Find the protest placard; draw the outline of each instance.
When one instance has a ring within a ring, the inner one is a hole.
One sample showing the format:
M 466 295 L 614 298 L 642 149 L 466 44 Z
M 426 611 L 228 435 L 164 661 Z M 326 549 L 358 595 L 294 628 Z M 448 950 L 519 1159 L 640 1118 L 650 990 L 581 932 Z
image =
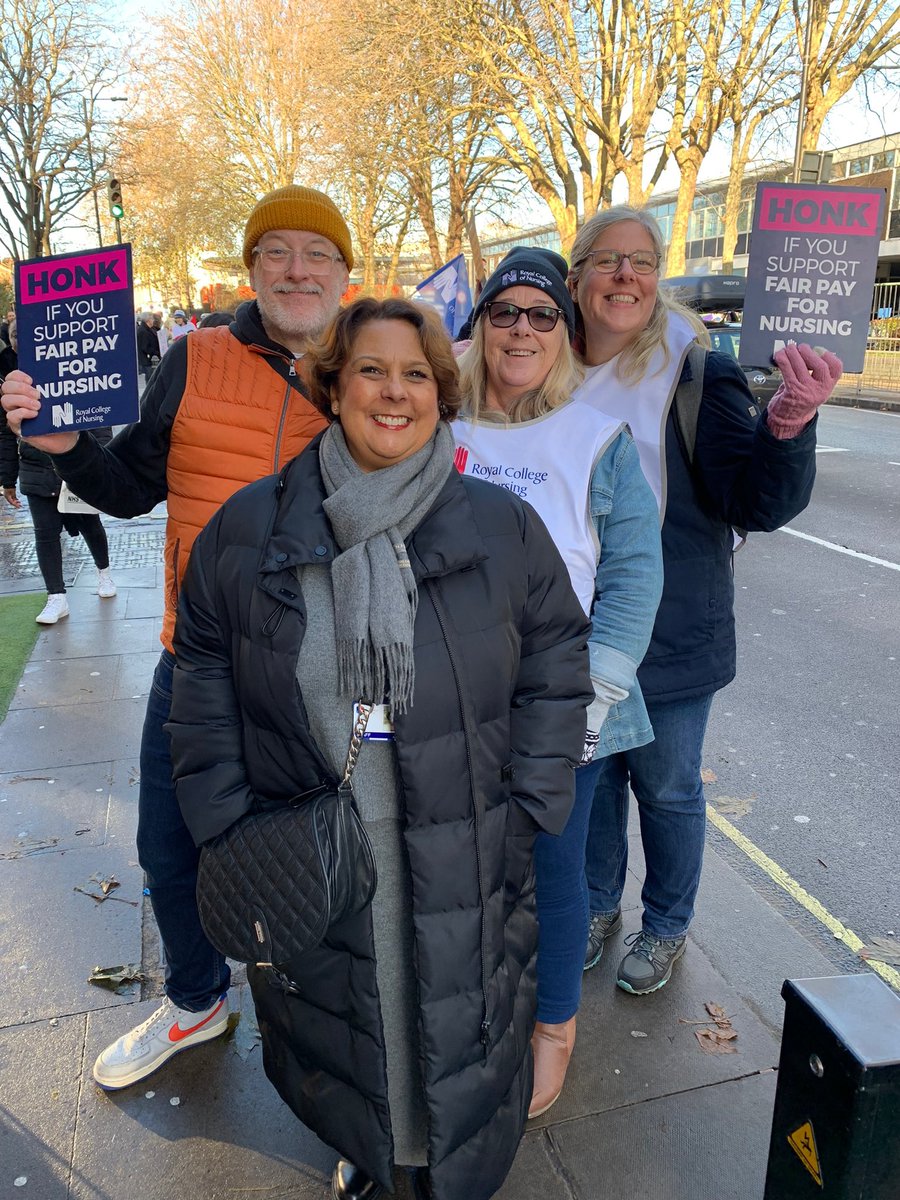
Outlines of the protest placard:
M 768 364 L 773 353 L 791 341 L 830 349 L 842 359 L 846 372 L 862 372 L 879 249 L 884 222 L 885 190 L 823 185 L 760 183 L 757 190 L 750 249 L 739 358 L 745 364 Z
M 38 416 L 22 424 L 25 437 L 54 432 L 78 431 L 136 421 L 139 412 L 135 322 L 130 244 L 23 261 L 16 264 L 16 303 L 19 368 L 32 377 L 43 404 Z

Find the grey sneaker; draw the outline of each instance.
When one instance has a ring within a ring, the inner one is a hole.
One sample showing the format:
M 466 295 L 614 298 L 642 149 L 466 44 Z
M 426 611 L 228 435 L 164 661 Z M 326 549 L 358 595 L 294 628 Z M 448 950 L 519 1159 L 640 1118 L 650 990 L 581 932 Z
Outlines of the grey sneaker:
M 645 995 L 662 988 L 670 979 L 674 965 L 684 952 L 686 944 L 686 936 L 673 939 L 660 939 L 642 930 L 625 938 L 625 943 L 632 947 L 619 966 L 616 982 L 620 988 L 634 995 Z
M 621 911 L 617 909 L 610 913 L 591 913 L 585 960 L 583 969 L 587 971 L 597 965 L 602 957 L 605 941 L 621 928 Z

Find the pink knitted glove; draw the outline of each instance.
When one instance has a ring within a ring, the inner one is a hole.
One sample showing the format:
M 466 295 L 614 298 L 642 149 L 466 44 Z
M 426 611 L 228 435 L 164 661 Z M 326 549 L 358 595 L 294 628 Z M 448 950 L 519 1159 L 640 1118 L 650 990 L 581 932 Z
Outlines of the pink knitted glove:
M 788 344 L 773 356 L 776 364 L 782 372 L 783 382 L 765 410 L 769 431 L 780 441 L 798 436 L 815 415 L 819 406 L 827 400 L 843 371 L 842 361 L 828 350 L 819 353 L 806 344 Z

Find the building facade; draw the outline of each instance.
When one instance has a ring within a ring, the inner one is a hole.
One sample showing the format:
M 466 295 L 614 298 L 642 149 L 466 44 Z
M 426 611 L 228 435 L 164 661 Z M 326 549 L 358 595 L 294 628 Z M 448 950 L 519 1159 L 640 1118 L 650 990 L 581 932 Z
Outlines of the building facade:
M 843 147 L 834 151 L 829 182 L 866 188 L 885 188 L 887 195 L 885 222 L 879 256 L 878 283 L 900 281 L 900 132 Z M 686 270 L 688 274 L 721 273 L 724 230 L 724 209 L 727 177 L 698 184 L 689 220 L 686 249 Z M 744 185 L 733 271 L 740 276 L 746 273 L 749 238 L 757 183 L 764 181 L 790 181 L 793 164 L 784 162 L 748 172 Z M 541 246 L 560 251 L 560 237 L 554 224 L 493 239 L 482 239 L 483 256 L 488 270 L 492 270 L 512 246 L 521 244 Z M 647 206 L 659 223 L 667 245 L 669 240 L 678 191 L 654 194 Z

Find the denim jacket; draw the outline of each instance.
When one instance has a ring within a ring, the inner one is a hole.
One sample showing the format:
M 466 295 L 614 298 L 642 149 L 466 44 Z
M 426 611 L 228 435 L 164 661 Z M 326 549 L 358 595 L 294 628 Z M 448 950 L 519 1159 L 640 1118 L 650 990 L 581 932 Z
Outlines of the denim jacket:
M 611 442 L 593 470 L 590 486 L 590 510 L 601 549 L 595 584 L 596 601 L 592 615 L 593 630 L 589 642 L 592 680 L 600 696 L 605 683 L 628 692 L 627 697 L 613 704 L 601 728 L 595 759 L 643 745 L 653 740 L 653 733 L 637 677 L 637 669 L 648 648 L 663 584 L 659 515 L 655 497 L 641 470 L 638 454 L 630 433 L 623 431 Z

